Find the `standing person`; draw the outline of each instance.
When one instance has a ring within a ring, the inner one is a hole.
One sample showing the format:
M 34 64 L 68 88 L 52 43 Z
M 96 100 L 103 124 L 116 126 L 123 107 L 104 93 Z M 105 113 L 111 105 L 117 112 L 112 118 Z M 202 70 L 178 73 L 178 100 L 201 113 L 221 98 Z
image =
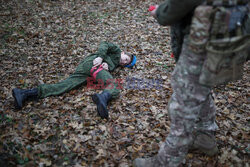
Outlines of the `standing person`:
M 87 83 L 89 78 L 91 78 L 89 81 L 100 81 L 104 90 L 101 94 L 93 94 L 92 98 L 97 107 L 98 114 L 103 118 L 108 118 L 108 114 L 107 105 L 110 100 L 117 98 L 120 92 L 118 83 L 115 81 L 110 73 L 112 71 L 119 66 L 131 68 L 135 65 L 136 61 L 136 56 L 130 56 L 121 51 L 119 47 L 113 43 L 105 42 L 101 42 L 97 52 L 90 55 L 85 58 L 80 63 L 73 74 L 72 74 L 66 79 L 60 82 L 53 84 L 44 84 L 40 85 L 36 88 L 30 89 L 20 89 L 16 88 L 12 90 L 12 94 L 14 98 L 15 105 L 17 109 L 21 109 L 26 101 L 29 100 L 41 99 L 49 96 L 53 96 L 60 95 L 73 89 L 77 87 Z
M 170 132 L 165 141 L 161 146 L 158 154 L 153 157 L 147 158 L 136 158 L 132 164 L 136 167 L 177 167 L 183 162 L 189 149 L 196 148 L 208 155 L 212 156 L 216 154 L 218 150 L 214 134 L 215 130 L 218 128 L 215 121 L 215 105 L 211 93 L 212 86 L 234 78 L 238 80 L 238 76 L 234 77 L 239 73 L 233 73 L 243 69 L 238 69 L 238 62 L 241 67 L 247 57 L 246 48 L 250 46 L 250 35 L 241 35 L 245 30 L 249 29 L 249 25 L 244 25 L 245 19 L 249 18 L 249 9 L 250 5 L 248 0 L 241 2 L 240 7 L 236 6 L 235 1 L 228 0 L 228 6 L 233 7 L 228 11 L 224 10 L 223 6 L 226 1 L 218 0 L 211 1 L 217 3 L 205 7 L 200 5 L 204 0 L 167 0 L 150 12 L 157 20 L 163 26 L 176 24 L 186 16 L 195 11 L 192 17 L 192 23 L 189 23 L 190 30 L 184 35 L 181 54 L 172 75 L 171 85 L 173 90 L 173 93 L 168 105 L 168 111 L 171 122 L 171 127 Z M 212 23 L 210 21 L 211 12 L 217 12 Z M 216 63 L 220 66 L 219 70 L 212 74 L 214 65 L 217 71 Z M 219 6 L 217 11 L 212 9 L 217 5 Z M 229 18 L 227 12 L 232 12 Z M 229 19 L 227 24 L 224 19 Z M 224 46 L 222 42 L 227 43 Z M 228 39 L 224 41 L 220 39 Z M 236 35 L 236 37 L 230 37 Z

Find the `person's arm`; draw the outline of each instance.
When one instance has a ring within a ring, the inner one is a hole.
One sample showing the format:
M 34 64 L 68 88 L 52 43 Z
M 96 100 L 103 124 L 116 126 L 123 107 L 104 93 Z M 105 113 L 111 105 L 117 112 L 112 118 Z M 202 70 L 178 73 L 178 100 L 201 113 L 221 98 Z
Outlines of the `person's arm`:
M 100 57 L 96 57 L 98 58 L 94 59 L 93 64 L 93 66 L 98 66 L 102 64 L 103 66 L 104 63 L 108 65 L 106 66 L 109 67 L 105 70 L 112 71 L 119 65 L 115 65 L 111 59 L 110 57 L 107 57 L 103 63 L 103 59 Z
M 114 71 L 114 69 L 118 66 L 116 63 L 116 66 L 113 62 L 110 57 L 107 57 L 105 61 L 108 65 L 109 69 L 109 71 L 112 71 L 110 72 Z
M 100 57 L 104 60 L 102 61 L 106 61 L 106 60 L 110 54 L 111 55 L 120 54 L 121 52 L 120 48 L 116 45 L 112 43 L 108 42 L 104 41 L 106 42 L 101 42 L 99 47 L 97 53 L 99 56 Z
M 112 43 L 108 42 L 104 41 L 106 42 L 101 42 L 101 43 L 98 49 L 97 54 L 100 55 L 98 56 L 104 60 L 102 61 L 107 63 L 109 67 L 109 71 L 113 71 L 119 64 L 121 52 L 120 48 L 116 45 Z
M 165 2 L 160 5 L 159 6 L 156 11 L 156 16 L 155 16 L 159 24 L 163 25 L 164 26 L 171 25 L 178 22 L 179 21 L 190 12 L 197 6 L 203 2 L 205 0 L 166 0 Z
M 109 67 L 107 63 L 106 62 L 102 63 L 103 70 L 104 69 L 106 70 L 109 71 Z

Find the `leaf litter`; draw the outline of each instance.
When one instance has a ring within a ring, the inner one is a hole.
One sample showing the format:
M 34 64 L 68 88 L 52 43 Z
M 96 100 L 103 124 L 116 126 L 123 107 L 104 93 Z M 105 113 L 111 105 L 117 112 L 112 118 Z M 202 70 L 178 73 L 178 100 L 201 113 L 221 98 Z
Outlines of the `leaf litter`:
M 0 29 L 0 75 L 1 79 L 0 100 L 0 166 L 118 166 L 122 167 L 131 166 L 133 159 L 140 156 L 151 156 L 157 153 L 159 146 L 165 139 L 170 129 L 170 123 L 167 111 L 167 104 L 172 93 L 171 84 L 171 76 L 175 63 L 171 56 L 169 28 L 160 26 L 147 12 L 148 5 L 160 3 L 155 0 L 149 1 L 123 0 L 73 1 L 55 0 L 40 0 L 10 1 L 2 0 L 0 4 L 0 18 L 1 22 Z M 36 102 L 29 102 L 20 112 L 14 109 L 11 91 L 14 87 L 25 88 L 31 88 L 43 83 L 55 83 L 69 76 L 75 69 L 80 61 L 86 56 L 96 51 L 99 43 L 104 40 L 116 43 L 124 50 L 137 55 L 139 60 L 134 70 L 126 69 L 114 72 L 114 78 L 122 78 L 125 82 L 119 98 L 111 102 L 109 106 L 110 114 L 110 121 L 103 120 L 98 117 L 95 106 L 91 100 L 91 95 L 100 90 L 91 90 L 84 87 L 72 91 L 61 96 L 45 98 Z M 227 84 L 225 87 L 216 87 L 213 92 L 217 109 L 217 121 L 219 128 L 216 135 L 220 152 L 217 156 L 211 158 L 195 152 L 188 155 L 184 166 L 219 166 L 223 167 L 232 166 L 249 166 L 249 80 L 249 63 L 245 63 L 243 80 Z M 126 80 L 127 76 L 145 80 L 161 79 L 162 83 L 161 89 L 153 88 L 143 88 L 134 89 L 126 86 Z

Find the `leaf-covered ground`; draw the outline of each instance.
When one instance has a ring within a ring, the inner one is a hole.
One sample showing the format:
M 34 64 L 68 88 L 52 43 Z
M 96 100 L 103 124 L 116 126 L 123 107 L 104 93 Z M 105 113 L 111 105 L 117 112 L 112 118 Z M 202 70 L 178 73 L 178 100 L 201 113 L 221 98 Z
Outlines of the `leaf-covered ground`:
M 170 123 L 167 112 L 167 104 L 172 92 L 170 85 L 171 73 L 175 65 L 174 61 L 170 56 L 170 46 L 169 27 L 162 27 L 149 15 L 147 10 L 148 6 L 160 2 L 147 0 L 86 0 L 78 1 L 36 0 L 16 1 L 0 0 L 0 7 L 0 86 L 0 166 L 122 166 L 130 166 L 133 159 L 140 156 L 150 156 L 156 154 L 160 144 L 165 138 L 169 132 Z M 124 50 L 136 54 L 139 60 L 135 68 L 131 70 L 127 69 L 114 71 L 114 77 L 124 79 L 124 87 L 121 92 L 119 99 L 112 101 L 109 107 L 110 111 L 110 121 L 102 120 L 97 116 L 96 108 L 91 99 L 91 95 L 101 90 L 92 90 L 82 87 L 58 97 L 51 97 L 34 102 L 30 102 L 20 111 L 14 110 L 11 90 L 16 87 L 23 88 L 32 88 L 43 83 L 55 83 L 69 76 L 84 57 L 96 51 L 99 43 L 104 40 L 116 43 Z M 215 101 L 217 108 L 217 122 L 220 128 L 216 135 L 220 151 L 218 156 L 210 157 L 197 153 L 189 153 L 184 166 L 249 166 L 249 98 L 249 62 L 245 66 L 244 80 L 228 84 L 225 88 L 219 87 L 214 89 Z M 161 87 L 156 87 L 135 89 L 128 84 L 127 77 L 140 79 L 145 82 L 144 85 L 155 80 L 162 81 Z

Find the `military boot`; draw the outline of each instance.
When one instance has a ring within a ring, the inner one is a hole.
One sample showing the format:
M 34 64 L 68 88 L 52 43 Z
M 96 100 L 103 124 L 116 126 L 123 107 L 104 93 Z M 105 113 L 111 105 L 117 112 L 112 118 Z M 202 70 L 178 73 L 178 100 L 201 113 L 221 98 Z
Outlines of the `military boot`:
M 133 167 L 166 167 L 166 166 L 161 164 L 158 159 L 158 157 L 156 154 L 155 156 L 147 158 L 136 158 L 133 162 Z
M 12 91 L 12 95 L 14 98 L 15 107 L 18 109 L 21 109 L 23 106 L 25 102 L 25 101 L 30 100 L 34 100 L 38 99 L 38 90 L 37 88 L 29 89 L 22 89 L 14 88 Z
M 209 156 L 213 156 L 217 154 L 218 152 L 218 148 L 217 146 L 215 137 L 213 133 L 207 132 L 196 132 L 194 135 L 194 141 L 190 148 L 190 151 L 197 150 L 198 150 L 204 153 Z
M 108 119 L 109 113 L 107 107 L 108 102 L 111 100 L 111 94 L 105 91 L 104 91 L 100 94 L 94 94 L 92 97 L 92 99 L 97 106 L 97 109 L 98 113 L 102 119 L 104 118 Z

